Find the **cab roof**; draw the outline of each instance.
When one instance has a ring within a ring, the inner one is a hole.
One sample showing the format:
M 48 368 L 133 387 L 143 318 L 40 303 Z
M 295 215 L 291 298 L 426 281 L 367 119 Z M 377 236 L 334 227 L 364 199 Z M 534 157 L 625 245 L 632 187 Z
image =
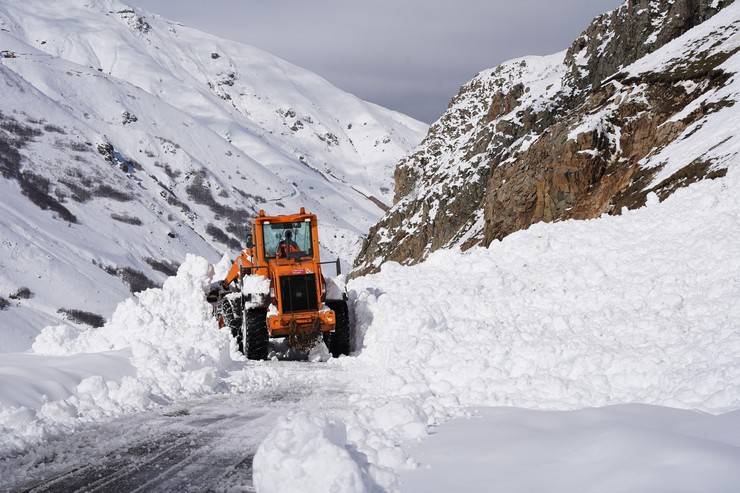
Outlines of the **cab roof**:
M 305 208 L 301 208 L 297 214 L 285 215 L 280 215 L 268 216 L 264 210 L 260 210 L 258 215 L 254 220 L 259 223 L 268 222 L 280 223 L 289 222 L 302 221 L 306 219 L 312 219 L 317 217 L 313 214 L 305 212 Z

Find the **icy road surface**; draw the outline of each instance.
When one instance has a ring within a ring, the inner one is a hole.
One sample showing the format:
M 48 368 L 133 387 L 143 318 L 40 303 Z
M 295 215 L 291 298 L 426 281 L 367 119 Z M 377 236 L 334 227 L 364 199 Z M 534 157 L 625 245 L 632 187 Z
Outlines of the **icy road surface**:
M 273 427 L 278 417 L 308 407 L 319 409 L 328 405 L 342 393 L 341 386 L 327 377 L 327 385 L 319 389 L 309 386 L 290 384 L 261 392 L 196 400 L 84 427 L 79 432 L 31 447 L 20 455 L 0 458 L 0 491 L 66 492 L 79 491 L 252 491 L 252 461 L 260 442 Z M 276 362 L 285 374 L 309 372 L 323 374 L 332 371 L 327 367 L 301 362 Z
M 472 417 L 456 419 L 434 431 L 431 437 L 415 446 L 413 451 L 422 466 L 401 474 L 400 492 L 483 491 L 493 483 L 504 491 L 576 491 L 584 485 L 600 484 L 604 491 L 733 491 L 740 480 L 740 411 L 719 416 L 654 406 L 626 405 L 571 411 L 539 411 L 511 408 L 478 409 Z M 339 404 L 347 398 L 340 387 L 323 389 L 294 386 L 263 392 L 186 402 L 153 412 L 140 413 L 83 429 L 79 433 L 38 446 L 15 458 L 1 461 L 0 475 L 19 479 L 3 486 L 1 491 L 58 492 L 79 491 L 109 491 L 253 492 L 253 460 L 260 443 L 273 428 L 279 417 L 312 407 L 317 409 Z M 326 371 L 304 363 L 283 363 L 288 373 Z

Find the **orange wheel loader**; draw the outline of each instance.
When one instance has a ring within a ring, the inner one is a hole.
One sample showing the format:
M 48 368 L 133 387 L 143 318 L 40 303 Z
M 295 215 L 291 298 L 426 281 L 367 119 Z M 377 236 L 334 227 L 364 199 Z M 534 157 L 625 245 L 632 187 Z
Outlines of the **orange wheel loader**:
M 327 284 L 322 272 L 322 265 L 335 264 L 337 273 L 341 273 L 340 261 L 320 262 L 317 216 L 302 209 L 296 215 L 267 216 L 262 209 L 252 223 L 251 233 L 247 235 L 246 247 L 233 263 L 224 280 L 213 285 L 207 296 L 221 327 L 229 329 L 240 349 L 249 359 L 258 360 L 268 358 L 270 338 L 286 338 L 291 348 L 306 349 L 312 347 L 321 336 L 334 357 L 350 354 L 351 328 L 346 294 L 342 294 L 340 299 L 327 299 Z

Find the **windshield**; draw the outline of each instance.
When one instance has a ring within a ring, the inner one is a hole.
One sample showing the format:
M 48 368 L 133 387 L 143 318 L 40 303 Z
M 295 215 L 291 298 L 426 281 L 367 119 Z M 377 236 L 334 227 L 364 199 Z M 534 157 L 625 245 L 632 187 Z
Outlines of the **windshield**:
M 296 258 L 308 256 L 312 256 L 311 225 L 310 221 L 300 221 L 302 222 L 282 223 L 263 223 L 263 235 L 265 256 L 268 258 Z

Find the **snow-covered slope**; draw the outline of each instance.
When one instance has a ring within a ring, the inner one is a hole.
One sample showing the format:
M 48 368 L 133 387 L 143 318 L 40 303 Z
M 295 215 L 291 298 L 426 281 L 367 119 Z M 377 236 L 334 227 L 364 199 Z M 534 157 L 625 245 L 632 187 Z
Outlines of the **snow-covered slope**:
M 418 142 L 425 125 L 344 93 L 317 76 L 256 49 L 211 36 L 112 1 L 9 1 L 0 2 L 0 75 L 4 83 L 0 103 L 0 153 L 3 167 L 1 279 L 0 326 L 9 337 L 0 344 L 0 350 L 28 348 L 36 329 L 65 315 L 57 310 L 79 310 L 107 316 L 127 293 L 162 281 L 190 251 L 216 260 L 219 253 L 239 249 L 249 217 L 262 207 L 270 213 L 289 213 L 303 206 L 321 215 L 324 253 L 351 259 L 358 239 L 382 213 L 382 202 L 388 202 L 393 163 Z

